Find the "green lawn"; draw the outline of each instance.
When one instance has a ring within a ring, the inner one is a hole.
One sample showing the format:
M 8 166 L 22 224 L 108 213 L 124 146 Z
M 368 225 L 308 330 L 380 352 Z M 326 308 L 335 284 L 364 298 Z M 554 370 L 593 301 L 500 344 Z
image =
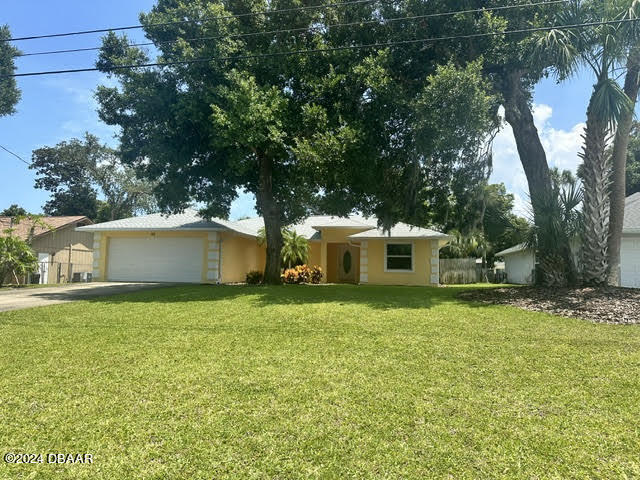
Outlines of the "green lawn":
M 0 478 L 132 479 L 309 478 L 631 478 L 640 477 L 640 328 L 595 324 L 503 307 L 476 306 L 455 299 L 456 288 L 321 286 L 252 287 L 191 286 L 152 290 L 97 300 L 0 314 L 0 453 L 93 453 L 93 465 L 8 465 L 0 461 Z

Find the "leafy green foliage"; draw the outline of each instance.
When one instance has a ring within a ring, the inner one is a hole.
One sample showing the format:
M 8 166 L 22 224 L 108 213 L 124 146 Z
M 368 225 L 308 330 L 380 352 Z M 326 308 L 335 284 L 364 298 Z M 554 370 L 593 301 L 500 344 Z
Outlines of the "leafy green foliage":
M 7 39 L 12 38 L 8 25 L 0 25 L 0 117 L 13 114 L 15 111 L 15 105 L 19 102 L 21 95 L 20 91 L 17 86 L 15 78 L 6 76 L 14 74 L 16 69 L 14 59 L 15 56 L 20 53 Z
M 38 267 L 36 255 L 25 241 L 12 235 L 8 232 L 9 234 L 0 237 L 0 287 L 8 277 L 18 283 L 20 278 L 29 273 L 36 271 Z
M 627 151 L 626 180 L 626 197 L 640 191 L 640 123 L 636 122 L 633 122 L 630 136 L 629 145 Z M 609 150 L 607 154 L 611 155 L 611 150 Z
M 456 258 L 479 257 L 486 259 L 489 265 L 493 264 L 493 258 L 495 253 L 520 243 L 525 239 L 530 227 L 528 221 L 513 214 L 514 204 L 514 195 L 507 193 L 504 184 L 483 184 L 472 190 L 465 196 L 461 195 L 452 197 L 449 208 L 448 221 L 445 228 L 453 238 L 452 242 L 441 250 L 441 256 L 445 258 Z
M 256 285 L 262 283 L 263 279 L 263 272 L 259 271 L 251 271 L 246 274 L 246 283 L 250 285 Z
M 438 12 L 460 6 L 458 1 L 364 4 L 221 21 L 211 18 L 263 10 L 267 4 L 245 0 L 230 2 L 160 0 L 150 13 L 141 15 L 146 34 L 159 50 L 159 60 L 167 62 L 215 57 L 219 60 L 176 65 L 158 70 L 112 68 L 123 63 L 145 63 L 150 57 L 144 52 L 130 46 L 126 36 L 106 35 L 97 67 L 119 80 L 119 87 L 99 87 L 100 116 L 106 123 L 120 126 L 122 159 L 157 184 L 158 201 L 162 211 L 178 211 L 194 201 L 202 203 L 205 215 L 226 217 L 239 188 L 256 195 L 258 213 L 264 217 L 274 252 L 267 251 L 267 277 L 280 265 L 278 237 L 281 227 L 319 210 L 329 213 L 348 214 L 356 208 L 366 214 L 377 214 L 387 226 L 400 220 L 421 224 L 431 223 L 433 211 L 440 209 L 439 198 L 447 196 L 452 177 L 461 171 L 455 166 L 477 159 L 477 148 L 493 125 L 494 98 L 487 94 L 480 61 L 461 61 L 443 65 L 456 50 L 445 45 L 405 45 L 401 48 L 330 50 L 335 47 L 407 39 L 450 32 L 463 20 L 451 18 L 424 26 L 416 22 L 387 24 L 383 19 Z M 285 56 L 278 53 L 308 49 L 327 49 L 322 54 Z M 282 0 L 267 3 L 269 9 L 287 8 L 295 4 Z M 276 33 L 240 38 L 232 36 L 258 31 Z M 349 21 L 354 27 L 337 29 L 328 25 Z M 304 30 L 293 35 L 276 32 L 296 27 Z M 209 37 L 208 42 L 192 42 L 195 37 Z M 260 55 L 273 53 L 277 56 L 260 59 Z M 358 20 L 370 22 L 358 27 Z
M 540 264 L 541 276 L 538 280 L 548 286 L 565 286 L 569 284 L 575 284 L 578 280 L 578 267 L 576 263 L 576 252 L 583 228 L 583 217 L 580 207 L 583 200 L 583 194 L 577 179 L 567 170 L 560 172 L 557 168 L 552 170 L 553 195 L 545 198 L 538 213 L 538 220 L 527 236 L 526 241 L 527 245 L 536 250 Z
M 306 238 L 295 233 L 295 231 L 287 230 L 283 236 L 282 259 L 284 264 L 289 268 L 298 265 L 306 263 L 309 255 L 309 244 Z
M 28 212 L 17 204 L 12 204 L 7 208 L 0 212 L 0 216 L 16 217 L 20 216 L 24 216 L 28 215 Z
M 291 268 L 306 263 L 308 259 L 309 251 L 309 244 L 306 238 L 297 234 L 294 230 L 286 229 L 282 229 L 283 244 L 281 252 L 282 258 L 282 268 Z M 257 240 L 259 245 L 266 245 L 267 242 L 265 229 L 261 228 L 258 232 Z
M 35 186 L 50 191 L 53 197 L 42 207 L 47 215 L 84 215 L 96 221 L 106 221 L 129 217 L 139 213 L 148 213 L 155 210 L 155 203 L 153 195 L 153 185 L 146 181 L 138 178 L 134 170 L 121 164 L 115 151 L 99 142 L 98 138 L 87 133 L 83 140 L 77 139 L 62 142 L 53 147 L 44 147 L 34 151 L 30 168 L 35 169 L 37 174 Z M 98 200 L 98 192 L 105 200 Z

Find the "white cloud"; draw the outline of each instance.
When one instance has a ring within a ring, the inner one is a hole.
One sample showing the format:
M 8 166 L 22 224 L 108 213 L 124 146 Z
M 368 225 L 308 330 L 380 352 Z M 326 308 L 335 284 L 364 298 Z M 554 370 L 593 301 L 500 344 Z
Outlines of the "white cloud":
M 534 104 L 533 109 L 534 122 L 537 128 L 546 153 L 549 166 L 569 170 L 576 173 L 580 160 L 578 153 L 582 145 L 582 140 L 581 136 L 585 127 L 584 123 L 577 124 L 569 130 L 555 129 L 551 124 L 553 112 L 552 107 L 544 104 Z M 523 216 L 527 215 L 529 211 L 529 196 L 527 180 L 519 158 L 511 127 L 504 121 L 504 126 L 495 139 L 493 147 L 493 171 L 490 182 L 497 183 L 503 182 L 509 191 L 514 194 L 516 213 Z

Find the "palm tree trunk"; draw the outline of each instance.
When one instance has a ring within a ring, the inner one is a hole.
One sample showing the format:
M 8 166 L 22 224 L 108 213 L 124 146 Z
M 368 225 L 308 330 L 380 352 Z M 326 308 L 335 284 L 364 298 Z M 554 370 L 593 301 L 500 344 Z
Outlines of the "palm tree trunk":
M 589 285 L 600 285 L 607 283 L 607 245 L 609 229 L 609 218 L 610 208 L 609 197 L 610 175 L 611 171 L 609 162 L 605 154 L 605 148 L 608 131 L 607 124 L 594 112 L 593 95 L 587 111 L 587 121 L 585 130 L 583 151 L 580 155 L 583 160 L 583 175 L 584 197 L 583 205 L 584 225 L 582 248 L 583 281 Z
M 269 284 L 281 284 L 281 264 L 283 239 L 282 234 L 282 228 L 279 208 L 273 193 L 273 160 L 265 155 L 258 155 L 259 169 L 259 186 L 256 198 L 258 208 L 262 214 L 265 223 L 266 245 L 266 262 L 264 276 L 264 283 Z
M 505 118 L 512 128 L 519 156 L 527 179 L 534 217 L 539 216 L 539 211 L 544 203 L 544 199 L 551 194 L 552 188 L 546 154 L 535 125 L 531 109 L 529 96 L 522 87 L 522 72 L 517 71 L 508 73 L 502 87 L 502 92 L 504 100 Z
M 625 111 L 619 120 L 613 146 L 612 161 L 612 184 L 610 196 L 610 210 L 608 248 L 608 282 L 612 285 L 620 285 L 620 254 L 625 203 L 626 179 L 626 170 L 627 152 L 635 105 L 640 87 L 640 47 L 635 47 L 630 50 L 627 60 L 627 71 L 624 84 L 624 92 L 632 103 L 632 107 Z

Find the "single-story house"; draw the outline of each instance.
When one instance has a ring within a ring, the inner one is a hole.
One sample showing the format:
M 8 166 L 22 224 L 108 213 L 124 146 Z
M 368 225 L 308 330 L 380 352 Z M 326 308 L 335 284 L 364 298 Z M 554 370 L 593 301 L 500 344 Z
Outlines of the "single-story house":
M 91 225 L 92 221 L 85 216 L 57 216 L 53 217 L 41 217 L 39 223 L 27 218 L 16 224 L 12 217 L 0 217 L 0 236 L 7 236 L 6 229 L 13 229 L 12 234 L 28 242 L 38 258 L 39 265 L 39 283 L 63 283 L 72 281 L 74 274 L 88 274 L 92 273 L 93 255 L 92 249 L 93 243 L 93 235 L 88 232 L 76 231 L 77 227 Z
M 625 201 L 625 210 L 621 248 L 621 255 L 620 274 L 621 286 L 626 287 L 640 288 L 640 192 L 627 197 Z M 533 273 L 536 262 L 534 251 L 526 248 L 525 244 L 520 244 L 497 253 L 496 257 L 504 257 L 507 282 L 521 284 L 529 284 L 533 282 Z
M 257 238 L 264 223 L 261 217 L 234 221 L 215 218 L 208 220 L 201 218 L 195 210 L 187 210 L 181 214 L 171 215 L 153 214 L 80 227 L 78 231 L 93 234 L 93 279 L 111 281 L 143 281 L 209 283 L 224 283 L 243 282 L 249 271 L 265 269 L 265 247 L 258 244 Z M 448 242 L 448 236 L 436 231 L 400 223 L 387 232 L 377 227 L 377 219 L 358 216 L 341 217 L 314 215 L 289 228 L 308 239 L 310 247 L 309 264 L 322 266 L 325 275 L 323 281 L 332 282 L 413 285 L 437 285 L 439 280 L 439 249 Z

